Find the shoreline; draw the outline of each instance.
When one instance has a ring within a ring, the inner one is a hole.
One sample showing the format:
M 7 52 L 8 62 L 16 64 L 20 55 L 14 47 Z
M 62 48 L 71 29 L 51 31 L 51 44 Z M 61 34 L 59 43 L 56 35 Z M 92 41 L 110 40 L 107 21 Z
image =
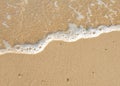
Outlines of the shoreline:
M 73 24 L 69 24 L 69 27 L 67 31 L 60 31 L 53 33 L 47 35 L 46 37 L 34 44 L 28 44 L 16 45 L 12 48 L 7 41 L 4 41 L 4 46 L 5 44 L 6 49 L 1 49 L 0 52 L 1 56 L 2 54 L 11 53 L 26 54 L 36 54 L 42 52 L 50 42 L 55 41 L 73 42 L 75 42 L 81 39 L 84 39 L 97 37 L 102 34 L 107 33 L 113 32 L 116 31 L 120 31 L 120 25 L 105 26 L 103 25 L 99 26 L 96 28 L 90 28 L 86 29 L 82 27 L 77 27 L 77 25 Z
M 0 85 L 5 86 L 18 86 L 16 85 L 23 86 L 30 86 L 28 85 L 35 86 L 46 85 L 51 86 L 55 86 L 59 84 L 59 86 L 107 86 L 112 85 L 110 86 L 115 86 L 120 84 L 119 79 L 120 71 L 119 67 L 120 63 L 120 53 L 119 55 L 120 47 L 120 43 L 119 36 L 120 36 L 119 32 L 111 32 L 113 33 L 104 34 L 96 38 L 90 39 L 83 39 L 73 43 L 58 42 L 54 42 L 50 43 L 42 53 L 37 54 L 33 55 L 13 54 L 8 54 L 0 56 Z
M 114 4 L 112 1 L 104 0 L 105 1 L 99 0 L 88 0 L 84 1 L 78 0 L 65 0 L 67 1 L 58 0 L 56 3 L 54 0 L 50 1 L 48 0 L 40 1 L 36 1 L 30 0 L 27 2 L 23 0 L 24 1 L 15 1 L 9 0 L 11 1 L 1 1 L 0 6 L 1 9 L 0 10 L 1 11 L 0 16 L 1 16 L 0 23 L 0 44 L 1 44 L 0 48 L 4 48 L 3 41 L 4 40 L 6 40 L 12 47 L 17 44 L 34 43 L 40 39 L 41 39 L 50 32 L 55 32 L 59 30 L 61 31 L 69 29 L 68 28 L 68 24 L 70 23 L 74 23 L 78 26 L 80 25 L 84 27 L 85 28 L 92 27 L 96 28 L 98 26 L 103 25 L 107 25 L 105 26 L 120 24 L 119 16 L 120 14 L 119 8 L 120 8 L 119 4 L 119 0 L 114 1 Z M 58 7 L 55 6 L 58 5 Z
M 120 33 L 120 0 L 1 0 L 0 3 L 0 86 L 120 86 L 120 76 L 119 78 L 120 72 Z

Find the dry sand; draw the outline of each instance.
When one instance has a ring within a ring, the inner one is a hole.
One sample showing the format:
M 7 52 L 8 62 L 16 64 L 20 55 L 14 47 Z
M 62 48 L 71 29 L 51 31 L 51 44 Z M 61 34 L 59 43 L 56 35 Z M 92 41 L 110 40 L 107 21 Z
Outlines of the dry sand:
M 103 34 L 97 38 L 87 39 L 82 39 L 78 41 L 73 43 L 57 42 L 53 42 L 48 45 L 44 51 L 38 54 L 34 55 L 9 54 L 0 56 L 0 86 L 120 86 L 120 52 L 120 42 L 119 38 L 120 36 L 120 32 L 111 32 L 113 33 Z M 21 0 L 8 0 L 9 4 L 10 5 L 6 4 L 6 0 L 0 0 L 0 17 L 0 32 L 0 43 L 2 43 L 3 39 L 8 41 L 12 45 L 19 43 L 34 43 L 39 39 L 45 36 L 45 34 L 59 30 L 67 30 L 68 24 L 72 22 L 78 25 L 82 25 L 85 27 L 96 27 L 100 25 L 113 25 L 120 24 L 120 9 L 119 0 L 115 0 L 117 3 L 112 2 L 111 6 L 110 3 L 105 5 L 109 1 L 115 1 L 113 0 L 104 0 L 104 2 L 101 6 L 96 5 L 94 0 L 75 0 L 79 2 L 75 2 L 73 1 L 71 10 L 68 8 L 69 0 L 59 0 L 54 4 L 55 0 L 41 0 L 29 0 L 29 2 L 26 0 L 21 2 Z M 94 3 L 95 5 L 91 4 L 91 8 L 93 16 L 90 16 L 90 12 L 86 13 L 89 9 L 90 3 Z M 75 11 L 79 11 L 86 18 L 82 20 L 82 16 L 78 17 L 79 13 Z M 58 1 L 61 8 L 59 9 L 57 6 Z M 56 6 L 55 10 L 52 6 Z M 9 13 L 12 17 L 8 16 Z M 9 25 L 9 28 L 5 25 Z M 73 8 L 77 10 L 73 10 Z M 108 10 L 107 5 L 109 8 Z M 8 14 L 5 13 L 8 12 Z
M 120 32 L 113 32 L 108 34 L 104 34 L 96 38 L 90 39 L 83 39 L 73 43 L 55 42 L 52 43 L 48 45 L 48 46 L 42 53 L 34 55 L 26 55 L 8 54 L 1 56 L 0 57 L 0 86 L 119 86 L 120 84 L 120 76 L 119 78 L 120 72 L 120 53 L 119 55 L 120 49 L 120 40 L 117 38 L 120 36 Z

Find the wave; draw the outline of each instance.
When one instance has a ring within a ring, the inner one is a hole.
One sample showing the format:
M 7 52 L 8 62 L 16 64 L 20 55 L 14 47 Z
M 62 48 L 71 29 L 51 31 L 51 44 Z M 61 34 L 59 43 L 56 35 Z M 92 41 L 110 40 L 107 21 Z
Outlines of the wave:
M 104 33 L 107 33 L 115 31 L 120 31 L 120 25 L 115 25 L 107 26 L 103 25 L 99 26 L 96 28 L 90 28 L 86 29 L 81 26 L 79 27 L 78 28 L 76 24 L 71 23 L 70 22 L 69 27 L 67 31 L 59 31 L 52 33 L 48 34 L 46 37 L 34 44 L 24 44 L 16 45 L 13 47 L 11 47 L 5 40 L 4 43 L 6 47 L 5 49 L 0 49 L 0 55 L 10 53 L 25 54 L 36 54 L 42 52 L 49 43 L 53 41 L 59 41 L 70 42 L 74 42 L 78 40 L 83 39 L 98 37 L 100 35 Z

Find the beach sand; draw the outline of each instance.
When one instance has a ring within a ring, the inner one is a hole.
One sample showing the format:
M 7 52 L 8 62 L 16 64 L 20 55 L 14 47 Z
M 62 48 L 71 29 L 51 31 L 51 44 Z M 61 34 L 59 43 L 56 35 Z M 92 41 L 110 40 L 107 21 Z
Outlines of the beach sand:
M 120 72 L 120 68 L 119 70 L 120 64 L 120 53 L 119 55 L 120 49 L 120 40 L 118 40 L 119 35 L 120 37 L 120 32 L 111 32 L 113 33 L 104 34 L 96 38 L 88 39 L 82 39 L 78 41 L 73 43 L 57 42 L 53 42 L 48 45 L 44 51 L 38 54 L 34 55 L 30 55 L 12 54 L 8 54 L 0 56 L 0 86 L 119 86 L 120 84 L 120 76 L 119 78 Z
M 103 34 L 98 37 L 94 38 L 86 39 L 81 39 L 75 42 L 68 43 L 60 41 L 54 41 L 47 46 L 44 51 L 34 55 L 18 54 L 10 54 L 0 55 L 0 86 L 119 86 L 120 84 L 120 54 L 119 55 L 120 49 L 120 42 L 119 38 L 120 36 L 120 32 L 110 32 L 112 33 Z M 12 46 L 18 44 L 31 43 L 35 43 L 39 40 L 43 38 L 48 34 L 60 30 L 67 30 L 69 23 L 73 23 L 79 26 L 81 25 L 87 29 L 91 27 L 97 27 L 101 25 L 111 26 L 112 25 L 120 25 L 120 9 L 119 0 L 104 0 L 104 2 L 99 2 L 100 0 L 71 0 L 72 4 L 69 2 L 70 0 L 58 0 L 57 2 L 54 0 L 23 0 L 25 1 L 17 0 L 0 0 L 0 48 L 5 48 L 3 40 L 8 42 Z
M 97 27 L 101 25 L 105 25 L 108 26 L 120 24 L 120 16 L 119 18 L 120 12 L 120 4 L 119 6 L 120 1 L 118 0 L 113 1 L 111 0 L 106 0 L 102 1 L 96 0 L 57 0 L 59 1 L 54 0 L 48 1 L 50 0 L 43 0 L 45 1 L 39 0 L 22 0 L 24 1 L 18 0 L 11 0 L 7 1 L 3 0 L 5 1 L 0 1 L 0 17 L 1 15 L 0 22 L 0 42 L 1 46 L 0 47 L 3 48 L 4 46 L 3 40 L 7 41 L 11 46 L 13 46 L 17 44 L 31 43 L 35 43 L 39 40 L 45 37 L 46 35 L 47 34 L 61 30 L 67 30 L 68 28 L 69 23 L 73 23 L 77 25 L 78 27 L 81 26 L 85 27 L 86 29 L 92 27 Z

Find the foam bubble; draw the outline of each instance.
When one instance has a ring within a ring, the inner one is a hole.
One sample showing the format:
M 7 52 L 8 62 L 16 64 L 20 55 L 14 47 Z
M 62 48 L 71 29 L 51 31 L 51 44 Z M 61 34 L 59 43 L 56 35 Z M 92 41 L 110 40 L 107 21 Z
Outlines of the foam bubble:
M 30 44 L 16 45 L 15 45 L 12 49 L 9 44 L 9 46 L 10 48 L 2 49 L 0 50 L 0 54 L 13 53 L 28 54 L 36 54 L 42 52 L 49 43 L 53 41 L 59 41 L 70 42 L 74 42 L 81 39 L 84 39 L 96 37 L 104 33 L 107 33 L 115 31 L 120 31 L 120 25 L 106 26 L 103 25 L 98 27 L 99 28 L 90 28 L 86 29 L 82 27 L 83 26 L 78 27 L 74 24 L 70 23 L 69 25 L 69 29 L 66 31 L 60 31 L 53 33 L 47 35 L 46 37 L 34 44 Z M 6 44 L 7 42 L 4 43 L 8 46 L 8 44 Z

